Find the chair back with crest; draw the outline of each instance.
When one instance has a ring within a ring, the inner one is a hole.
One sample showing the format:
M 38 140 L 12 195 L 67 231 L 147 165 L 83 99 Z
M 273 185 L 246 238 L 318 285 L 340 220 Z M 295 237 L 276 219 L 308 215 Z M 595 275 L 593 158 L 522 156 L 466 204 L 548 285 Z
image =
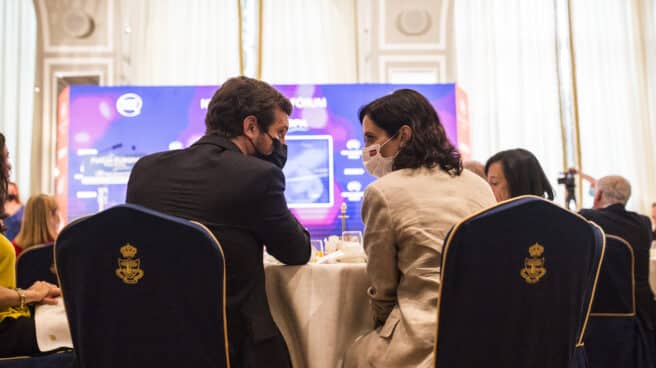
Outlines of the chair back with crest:
M 55 243 L 55 257 L 78 366 L 84 368 L 202 367 L 229 367 L 226 309 L 226 268 L 221 246 L 209 230 L 200 224 L 166 215 L 134 205 L 127 204 L 110 208 L 95 215 L 74 221 L 62 230 Z
M 639 320 L 636 313 L 635 268 L 635 260 L 632 246 L 623 238 L 612 235 L 606 235 L 606 254 L 602 265 L 591 314 L 588 329 L 584 340 L 590 366 L 596 368 L 634 367 L 639 368 L 653 367 L 653 358 L 650 353 L 650 344 L 653 337 L 649 337 Z
M 600 228 L 578 215 L 539 197 L 523 196 L 499 204 L 472 216 L 457 224 L 448 234 L 443 248 L 437 330 L 435 349 L 435 366 L 440 368 L 515 367 L 549 368 L 558 367 L 585 367 L 583 337 L 590 310 L 591 301 L 604 249 L 604 235 Z

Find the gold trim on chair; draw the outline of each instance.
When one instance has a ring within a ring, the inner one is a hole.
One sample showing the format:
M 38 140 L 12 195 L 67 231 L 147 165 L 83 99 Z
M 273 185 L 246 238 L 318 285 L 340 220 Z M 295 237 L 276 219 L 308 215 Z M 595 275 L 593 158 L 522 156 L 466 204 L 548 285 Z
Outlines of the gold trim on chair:
M 30 359 L 33 358 L 42 357 L 59 354 L 72 352 L 75 350 L 71 349 L 63 349 L 65 350 L 60 350 L 52 352 L 45 352 L 45 355 L 42 351 L 39 355 L 32 356 L 24 355 L 15 356 L 11 357 L 6 357 L 0 358 L 0 362 L 9 361 Z
M 439 337 L 439 332 L 440 312 L 442 300 L 442 287 L 446 273 L 446 258 L 453 239 L 457 231 L 462 224 L 477 216 L 481 215 L 502 205 L 528 198 L 538 199 L 549 203 L 564 211 L 574 215 L 588 223 L 592 224 L 600 230 L 603 236 L 602 249 L 599 261 L 588 308 L 579 339 L 575 347 L 583 346 L 582 340 L 587 324 L 590 312 L 601 265 L 603 261 L 605 250 L 605 234 L 598 225 L 588 220 L 579 214 L 566 208 L 560 207 L 554 203 L 545 199 L 545 198 L 533 195 L 523 195 L 503 201 L 474 213 L 466 217 L 453 226 L 443 247 L 440 275 L 440 283 L 438 289 L 436 332 L 435 340 L 433 350 L 433 355 L 435 359 L 435 367 L 437 368 L 437 360 L 438 356 L 437 352 Z
M 225 260 L 225 256 L 221 245 L 217 238 L 214 235 L 206 226 L 201 223 L 194 221 L 189 221 L 189 223 L 199 226 L 212 240 L 217 247 L 221 255 L 223 267 L 222 284 L 222 307 L 223 325 L 225 357 L 226 357 L 226 368 L 231 368 L 229 349 L 227 318 L 227 308 L 226 303 L 227 295 L 226 291 L 227 287 L 227 277 Z M 69 227 L 83 220 L 93 216 L 94 215 L 86 215 L 78 218 L 72 221 L 61 230 L 60 235 Z M 63 293 L 63 285 L 58 273 L 56 275 L 59 284 L 62 290 L 62 298 L 64 301 L 64 306 L 67 311 L 66 300 Z M 55 240 L 53 247 L 53 260 L 55 264 L 58 270 L 56 253 L 57 247 L 57 241 Z
M 439 335 L 439 321 L 442 299 L 441 297 L 442 287 L 445 275 L 446 263 L 447 254 L 454 236 L 454 235 L 462 224 L 471 219 L 505 204 L 526 198 L 534 198 L 547 201 L 543 198 L 532 195 L 524 195 L 499 202 L 496 204 L 478 211 L 466 217 L 462 220 L 454 225 L 450 232 L 445 244 L 443 247 L 441 268 L 440 271 L 440 283 L 438 287 L 437 317 L 436 328 L 436 335 L 433 350 L 433 355 L 435 358 L 435 367 L 437 367 L 437 351 Z
M 595 317 L 632 317 L 636 316 L 636 303 L 635 280 L 635 261 L 634 252 L 629 242 L 623 238 L 613 235 L 606 235 L 607 240 L 609 238 L 614 239 L 618 241 L 626 246 L 630 253 L 631 261 L 631 285 L 632 291 L 631 296 L 632 300 L 631 313 L 590 313 L 590 316 Z
M 17 264 L 19 259 L 25 254 L 50 246 L 54 246 L 54 241 L 52 242 L 44 243 L 36 245 L 34 245 L 28 248 L 23 250 L 17 257 L 16 260 L 16 264 Z
M 19 356 L 10 357 L 0 358 L 0 361 L 7 361 L 18 360 L 22 360 L 32 358 L 32 356 L 21 355 Z
M 28 254 L 31 252 L 44 248 L 49 247 L 54 247 L 54 241 L 52 242 L 35 245 L 23 250 L 20 254 L 16 257 L 15 266 L 16 275 L 18 275 L 18 271 L 19 261 L 23 255 Z M 50 270 L 55 274 L 56 274 L 56 267 L 53 267 L 55 268 Z M 54 264 L 54 259 L 53 257 L 53 266 Z M 54 258 L 54 253 L 53 256 Z
M 228 330 L 227 319 L 227 305 L 226 307 L 227 294 L 226 290 L 227 288 L 227 274 L 226 269 L 225 256 L 221 244 L 215 236 L 206 226 L 199 222 L 195 221 L 189 221 L 193 224 L 197 225 L 205 231 L 211 238 L 214 242 L 218 249 L 221 254 L 222 261 L 223 265 L 222 290 L 222 306 L 223 324 L 225 356 L 226 356 L 226 368 L 230 368 L 231 367 L 229 351 Z
M 69 309 L 66 303 L 66 299 L 64 295 L 64 288 L 58 271 L 60 268 L 57 262 L 57 241 L 60 235 L 66 231 L 70 227 L 75 224 L 79 223 L 80 221 L 84 220 L 93 216 L 94 215 L 84 215 L 73 220 L 62 229 L 57 237 L 53 243 L 53 262 L 55 266 L 55 273 L 60 289 L 62 300 L 64 304 L 64 308 L 67 312 Z M 73 344 L 73 345 L 75 349 L 75 344 Z
M 589 320 L 590 314 L 594 300 L 598 279 L 603 262 L 605 254 L 606 242 L 606 237 L 605 233 L 601 227 L 592 221 L 587 221 L 592 225 L 598 229 L 602 235 L 602 249 L 599 261 L 597 266 L 597 270 L 594 281 L 589 303 L 586 314 L 585 320 L 581 330 L 579 340 L 576 347 L 583 347 L 584 345 L 583 339 L 587 326 Z

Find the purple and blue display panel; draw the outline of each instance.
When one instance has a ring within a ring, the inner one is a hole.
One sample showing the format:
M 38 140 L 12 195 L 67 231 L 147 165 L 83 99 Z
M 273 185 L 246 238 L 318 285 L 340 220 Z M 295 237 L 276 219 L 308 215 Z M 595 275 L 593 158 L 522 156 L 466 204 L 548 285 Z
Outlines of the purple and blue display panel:
M 151 153 L 188 147 L 204 134 L 205 128 L 204 122 L 208 104 L 217 87 L 211 86 L 189 87 L 117 87 L 71 86 L 69 107 L 67 212 L 69 220 L 125 202 L 126 187 L 131 168 L 138 158 Z M 367 185 L 375 179 L 366 173 L 361 161 L 363 142 L 361 125 L 358 119 L 358 109 L 368 102 L 402 88 L 411 88 L 426 96 L 436 109 L 451 141 L 457 144 L 455 84 L 425 85 L 352 84 L 328 85 L 275 85 L 277 89 L 291 100 L 294 106 L 287 138 L 288 160 L 284 170 L 287 184 L 285 193 L 290 209 L 309 230 L 314 238 L 341 234 L 342 226 L 341 205 L 346 202 L 345 230 L 363 230 L 360 214 L 362 195 Z

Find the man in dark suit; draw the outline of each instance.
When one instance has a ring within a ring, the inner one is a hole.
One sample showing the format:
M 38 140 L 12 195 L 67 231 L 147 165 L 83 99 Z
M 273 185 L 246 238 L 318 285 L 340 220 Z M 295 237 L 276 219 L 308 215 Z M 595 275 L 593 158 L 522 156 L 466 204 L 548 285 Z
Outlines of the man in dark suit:
M 629 242 L 633 249 L 635 257 L 635 271 L 636 305 L 637 313 L 644 326 L 648 331 L 649 335 L 653 337 L 656 324 L 656 306 L 654 302 L 654 297 L 649 282 L 650 250 L 652 239 L 651 225 L 648 217 L 626 210 L 625 206 L 631 194 L 631 187 L 629 182 L 621 176 L 607 176 L 597 180 L 593 206 L 595 208 L 581 210 L 580 214 L 586 218 L 598 224 L 608 234 L 618 236 Z
M 227 312 L 231 361 L 234 367 L 291 367 L 290 358 L 285 342 L 271 316 L 266 296 L 263 263 L 263 244 L 267 251 L 283 263 L 298 265 L 307 263 L 310 256 L 309 234 L 298 222 L 288 209 L 284 195 L 285 181 L 282 168 L 286 160 L 286 148 L 284 140 L 292 107 L 288 99 L 266 83 L 245 77 L 237 77 L 225 82 L 211 99 L 206 117 L 206 135 L 187 149 L 164 152 L 143 157 L 135 164 L 129 181 L 126 201 L 179 217 L 201 222 L 209 227 L 221 243 L 226 258 L 227 278 Z M 180 244 L 180 252 L 183 257 L 186 244 Z

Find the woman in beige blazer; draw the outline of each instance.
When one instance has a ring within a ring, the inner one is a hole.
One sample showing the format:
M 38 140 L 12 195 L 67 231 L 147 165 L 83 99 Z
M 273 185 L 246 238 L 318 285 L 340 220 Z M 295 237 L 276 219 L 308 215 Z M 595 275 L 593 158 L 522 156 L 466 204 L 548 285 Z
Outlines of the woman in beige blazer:
M 368 290 L 374 315 L 374 329 L 356 340 L 345 356 L 344 367 L 413 367 L 433 367 L 432 352 L 436 328 L 436 310 L 443 239 L 451 227 L 465 217 L 496 202 L 490 188 L 484 180 L 469 171 L 463 171 L 459 152 L 449 141 L 435 111 L 427 99 L 415 91 L 404 89 L 378 99 L 363 107 L 359 115 L 362 124 L 366 147 L 363 151 L 364 165 L 371 174 L 380 178 L 367 187 L 363 200 L 362 215 L 365 226 L 364 245 L 368 258 L 367 271 L 371 286 Z

